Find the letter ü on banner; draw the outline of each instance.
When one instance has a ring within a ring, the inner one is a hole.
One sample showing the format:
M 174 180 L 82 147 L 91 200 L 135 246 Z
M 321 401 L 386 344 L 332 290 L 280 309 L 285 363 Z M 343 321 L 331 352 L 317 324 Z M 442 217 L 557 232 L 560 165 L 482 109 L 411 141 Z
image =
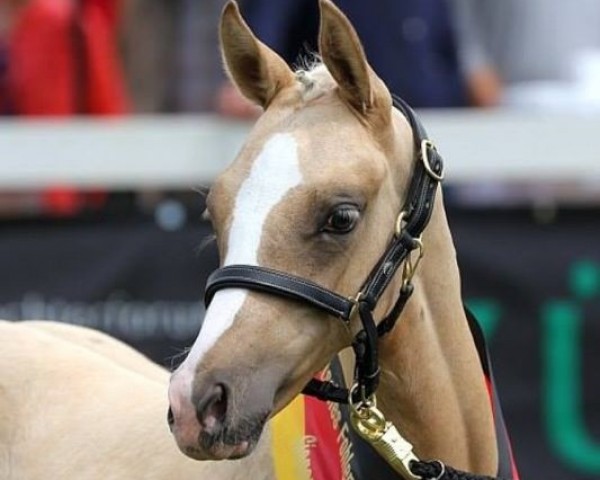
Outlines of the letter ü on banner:
M 600 267 L 590 262 L 578 262 L 573 265 L 570 272 L 570 292 L 577 299 L 558 301 L 554 301 L 546 305 L 542 312 L 543 331 L 544 379 L 544 393 L 543 397 L 545 422 L 552 448 L 560 458 L 576 470 L 595 476 L 600 475 L 600 442 L 594 442 L 585 426 L 583 414 L 583 399 L 581 354 L 584 323 L 582 304 L 584 299 L 598 298 L 600 291 Z

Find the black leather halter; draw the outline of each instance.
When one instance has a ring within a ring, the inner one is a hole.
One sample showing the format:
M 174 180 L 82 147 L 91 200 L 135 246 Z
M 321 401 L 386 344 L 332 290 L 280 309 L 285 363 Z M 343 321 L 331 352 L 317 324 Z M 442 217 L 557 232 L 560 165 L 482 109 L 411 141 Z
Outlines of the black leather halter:
M 378 338 L 392 329 L 413 290 L 411 279 L 417 264 L 412 263 L 410 255 L 417 248 L 421 256 L 422 245 L 420 238 L 431 217 L 438 184 L 443 178 L 443 162 L 435 147 L 428 139 L 426 131 L 411 108 L 402 99 L 395 99 L 395 106 L 400 109 L 409 122 L 412 129 L 415 152 L 415 163 L 407 196 L 402 210 L 398 216 L 392 237 L 385 251 L 370 273 L 357 294 L 352 299 L 342 296 L 309 280 L 265 267 L 246 265 L 231 265 L 215 270 L 208 279 L 205 292 L 205 303 L 207 307 L 217 291 L 226 288 L 244 288 L 277 295 L 307 303 L 347 323 L 358 313 L 363 327 L 354 339 L 353 346 L 356 357 L 355 384 L 352 401 L 366 400 L 374 393 L 378 385 L 379 373 L 377 346 Z M 405 262 L 403 280 L 397 299 L 392 309 L 377 326 L 372 312 L 403 261 Z M 333 383 L 312 379 L 302 392 L 324 400 L 345 403 L 349 401 L 350 391 Z

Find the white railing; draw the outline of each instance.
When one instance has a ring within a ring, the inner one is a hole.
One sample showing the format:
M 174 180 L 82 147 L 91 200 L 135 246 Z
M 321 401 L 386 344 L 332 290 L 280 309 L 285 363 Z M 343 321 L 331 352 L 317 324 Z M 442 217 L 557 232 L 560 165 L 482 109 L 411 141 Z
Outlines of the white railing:
M 137 117 L 124 119 L 51 121 L 41 120 L 0 121 L 0 189 L 27 189 L 59 184 L 79 186 L 103 186 L 117 189 L 157 187 L 166 188 L 187 188 L 210 183 L 214 176 L 230 162 L 241 145 L 249 127 L 247 123 L 226 121 L 213 116 L 171 116 L 167 117 Z M 449 182 L 467 182 L 478 179 L 525 182 L 600 182 L 600 115 L 570 114 L 559 113 L 547 114 L 512 111 L 431 111 L 422 113 L 422 119 L 446 160 Z

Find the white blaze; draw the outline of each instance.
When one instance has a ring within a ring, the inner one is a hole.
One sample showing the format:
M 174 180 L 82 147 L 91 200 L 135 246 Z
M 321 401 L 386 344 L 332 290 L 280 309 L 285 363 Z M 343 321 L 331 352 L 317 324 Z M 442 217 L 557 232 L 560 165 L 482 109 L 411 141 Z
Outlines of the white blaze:
M 263 228 L 269 214 L 291 189 L 301 184 L 302 176 L 299 167 L 297 144 L 292 134 L 276 134 L 267 141 L 253 164 L 249 175 L 242 184 L 236 197 L 227 246 L 227 254 L 223 265 L 239 264 L 258 265 L 258 255 Z M 244 289 L 224 289 L 216 293 L 206 313 L 202 328 L 187 358 L 182 367 L 192 373 L 197 364 L 223 333 L 232 326 L 237 313 L 244 302 L 248 292 Z

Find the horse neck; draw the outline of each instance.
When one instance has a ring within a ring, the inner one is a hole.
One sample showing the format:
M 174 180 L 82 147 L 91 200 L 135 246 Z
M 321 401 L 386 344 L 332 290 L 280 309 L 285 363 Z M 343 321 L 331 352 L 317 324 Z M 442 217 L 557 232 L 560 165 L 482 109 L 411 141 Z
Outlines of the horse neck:
M 432 218 L 423 236 L 425 255 L 414 281 L 415 291 L 394 329 L 380 340 L 380 363 L 382 371 L 378 397 L 379 406 L 386 416 L 415 447 L 416 454 L 423 459 L 442 459 L 452 466 L 474 472 L 489 474 L 496 474 L 497 455 L 492 413 L 482 370 L 462 306 L 459 274 L 455 252 L 441 199 L 438 197 Z M 390 285 L 387 304 L 382 305 L 382 310 L 391 306 L 393 292 L 397 292 L 399 285 Z

